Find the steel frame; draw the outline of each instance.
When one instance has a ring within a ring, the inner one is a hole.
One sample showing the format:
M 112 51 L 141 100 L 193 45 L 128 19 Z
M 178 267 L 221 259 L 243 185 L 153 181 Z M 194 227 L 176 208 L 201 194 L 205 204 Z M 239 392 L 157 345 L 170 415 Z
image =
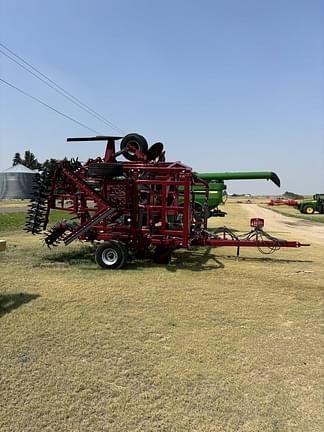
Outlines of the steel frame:
M 180 162 L 166 162 L 164 153 L 155 161 L 148 161 L 145 154 L 136 149 L 132 149 L 138 158 L 136 162 L 121 162 L 122 174 L 116 177 L 107 175 L 89 176 L 89 169 L 97 164 L 117 164 L 116 156 L 123 152 L 116 152 L 115 141 L 121 137 L 95 137 L 91 138 L 71 138 L 67 141 L 107 140 L 104 158 L 91 159 L 85 164 L 75 169 L 65 162 L 61 162 L 51 175 L 44 228 L 47 224 L 50 209 L 69 211 L 75 218 L 79 218 L 79 223 L 64 234 L 62 239 L 66 246 L 77 239 L 84 241 L 102 241 L 117 240 L 123 242 L 129 251 L 143 252 L 152 245 L 159 245 L 171 250 L 193 246 L 210 247 L 236 247 L 238 252 L 240 247 L 276 248 L 281 247 L 292 247 L 297 248 L 304 245 L 298 242 L 274 239 L 252 238 L 241 239 L 230 236 L 225 230 L 221 237 L 212 235 L 208 230 L 208 203 L 209 191 L 208 182 L 198 178 L 191 168 Z M 200 209 L 195 208 L 195 197 L 198 193 L 204 195 L 204 203 Z

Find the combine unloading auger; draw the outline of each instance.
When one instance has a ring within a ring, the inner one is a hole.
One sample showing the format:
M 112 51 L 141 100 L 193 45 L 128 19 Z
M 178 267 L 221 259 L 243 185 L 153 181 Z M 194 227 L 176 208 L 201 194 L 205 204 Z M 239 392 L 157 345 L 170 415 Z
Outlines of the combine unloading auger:
M 208 202 L 210 214 L 210 216 L 225 216 L 226 212 L 223 211 L 218 208 L 219 205 L 224 203 L 227 197 L 225 180 L 249 180 L 264 179 L 272 181 L 276 186 L 280 187 L 280 180 L 277 174 L 271 171 L 257 171 L 255 172 L 229 172 L 207 173 L 196 173 L 200 178 L 208 183 L 209 187 L 209 198 Z M 198 205 L 201 204 L 199 196 L 196 199 Z
M 71 138 L 67 141 L 107 141 L 105 156 L 88 160 L 84 165 L 77 161 L 62 161 L 53 169 L 45 171 L 36 179 L 34 187 L 35 196 L 30 206 L 25 229 L 33 234 L 40 234 L 46 231 L 50 209 L 62 210 L 71 214 L 71 218 L 57 221 L 54 226 L 45 233 L 44 242 L 48 247 L 55 246 L 62 241 L 66 246 L 75 240 L 99 242 L 96 252 L 96 262 L 104 268 L 120 268 L 125 265 L 130 256 L 142 256 L 153 250 L 153 259 L 160 264 L 169 262 L 172 252 L 177 249 L 198 246 L 205 247 L 236 246 L 238 255 L 241 247 L 255 247 L 262 251 L 272 252 L 282 247 L 298 247 L 303 246 L 300 242 L 276 239 L 263 231 L 263 221 L 259 219 L 251 220 L 252 230 L 244 236 L 239 236 L 229 229 L 224 227 L 213 231 L 208 230 L 207 222 L 210 215 L 210 178 L 208 173 L 200 175 L 192 172 L 191 168 L 180 162 L 166 162 L 162 143 L 156 143 L 149 147 L 144 137 L 137 134 L 129 134 L 122 139 L 119 152 L 114 143 L 122 137 Z M 272 172 L 253 173 L 259 178 L 269 178 L 278 185 L 280 179 Z M 126 161 L 118 161 L 116 157 L 123 155 Z M 220 173 L 220 180 L 224 180 L 224 173 Z M 213 173 L 214 182 L 218 174 Z M 226 173 L 232 177 L 234 173 Z

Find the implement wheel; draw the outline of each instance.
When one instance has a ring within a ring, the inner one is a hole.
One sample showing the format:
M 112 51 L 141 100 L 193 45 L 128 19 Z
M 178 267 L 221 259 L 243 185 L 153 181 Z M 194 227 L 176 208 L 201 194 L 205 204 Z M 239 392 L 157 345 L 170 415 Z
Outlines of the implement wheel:
M 95 258 L 98 265 L 105 269 L 119 269 L 123 267 L 126 263 L 127 259 L 127 247 L 120 242 L 112 240 L 108 242 L 103 243 L 97 247 L 95 254 Z
M 171 260 L 172 251 L 173 250 L 164 246 L 156 246 L 153 257 L 154 262 L 158 264 L 165 264 L 165 265 L 169 264 Z
M 139 150 L 143 153 L 146 154 L 148 149 L 148 144 L 145 138 L 141 135 L 135 133 L 131 133 L 131 134 L 126 135 L 122 140 L 120 144 L 120 150 L 124 152 L 124 154 L 123 152 L 125 158 L 131 161 L 135 161 L 138 159 L 137 158 L 136 154 L 132 153 L 131 151 L 127 151 L 127 147 L 130 145 L 135 148 Z
M 121 163 L 95 163 L 91 165 L 90 165 L 88 169 L 88 176 L 91 177 L 112 177 L 121 176 L 123 173 L 123 167 Z

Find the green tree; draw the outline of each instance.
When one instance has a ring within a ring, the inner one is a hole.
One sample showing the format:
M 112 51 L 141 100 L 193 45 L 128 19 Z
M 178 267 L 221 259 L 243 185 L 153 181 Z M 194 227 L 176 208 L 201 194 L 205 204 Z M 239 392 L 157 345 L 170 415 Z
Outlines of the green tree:
M 302 195 L 298 194 L 288 191 L 286 191 L 283 195 L 283 197 L 291 199 L 302 199 L 305 197 Z
M 57 165 L 59 161 L 53 158 L 52 158 L 45 160 L 42 164 L 42 168 L 45 169 L 50 169 L 50 170 L 55 168 Z
M 22 162 L 21 156 L 19 152 L 15 153 L 13 160 L 13 166 L 20 164 L 22 164 L 23 160 Z
M 23 165 L 31 169 L 37 169 L 41 168 L 41 164 L 38 161 L 35 156 L 31 151 L 27 150 L 26 152 L 25 150 Z
M 26 150 L 24 154 L 24 158 L 21 158 L 21 156 L 19 152 L 15 153 L 13 160 L 13 165 L 21 164 L 31 169 L 54 169 L 56 166 L 60 161 L 56 159 L 53 158 L 47 159 L 42 163 L 39 162 L 35 156 L 30 150 Z M 62 160 L 67 161 L 66 157 Z

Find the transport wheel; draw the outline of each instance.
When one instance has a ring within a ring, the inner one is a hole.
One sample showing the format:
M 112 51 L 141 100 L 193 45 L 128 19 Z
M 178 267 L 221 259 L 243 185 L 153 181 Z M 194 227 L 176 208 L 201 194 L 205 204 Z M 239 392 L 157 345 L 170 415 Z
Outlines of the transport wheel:
M 156 246 L 153 257 L 154 262 L 158 264 L 164 264 L 166 265 L 170 263 L 171 259 L 172 249 L 162 246 Z
M 126 245 L 123 242 L 115 240 L 110 240 L 110 243 L 112 243 L 116 245 L 118 247 L 122 249 L 122 251 L 124 258 L 121 262 L 118 268 L 122 268 L 123 267 L 127 264 L 128 258 L 128 249 Z
M 311 206 L 308 206 L 304 207 L 304 213 L 307 214 L 313 214 L 314 212 L 314 208 Z
M 91 165 L 90 165 L 88 169 L 88 176 L 91 177 L 112 177 L 121 176 L 123 173 L 123 168 L 122 163 L 95 163 Z
M 194 206 L 195 218 L 197 222 L 202 220 L 203 218 L 203 209 L 202 205 L 196 202 L 195 201 Z
M 101 244 L 97 248 L 95 254 L 95 258 L 98 265 L 105 269 L 118 269 L 123 267 L 126 261 L 127 257 L 127 251 L 125 247 L 121 246 L 120 242 L 114 241 L 110 241 Z
M 150 161 L 154 160 L 158 157 L 159 157 L 163 150 L 163 144 L 159 142 L 157 142 L 150 147 L 147 153 L 147 160 Z
M 141 152 L 146 154 L 146 153 L 148 149 L 148 144 L 145 138 L 141 135 L 135 133 L 131 133 L 131 134 L 126 135 L 122 140 L 120 144 L 120 150 L 124 152 L 124 154 L 123 152 L 125 158 L 131 161 L 136 161 L 137 159 L 136 155 L 133 153 L 129 151 L 125 151 L 123 150 L 127 150 L 127 146 L 130 145 L 141 151 Z

